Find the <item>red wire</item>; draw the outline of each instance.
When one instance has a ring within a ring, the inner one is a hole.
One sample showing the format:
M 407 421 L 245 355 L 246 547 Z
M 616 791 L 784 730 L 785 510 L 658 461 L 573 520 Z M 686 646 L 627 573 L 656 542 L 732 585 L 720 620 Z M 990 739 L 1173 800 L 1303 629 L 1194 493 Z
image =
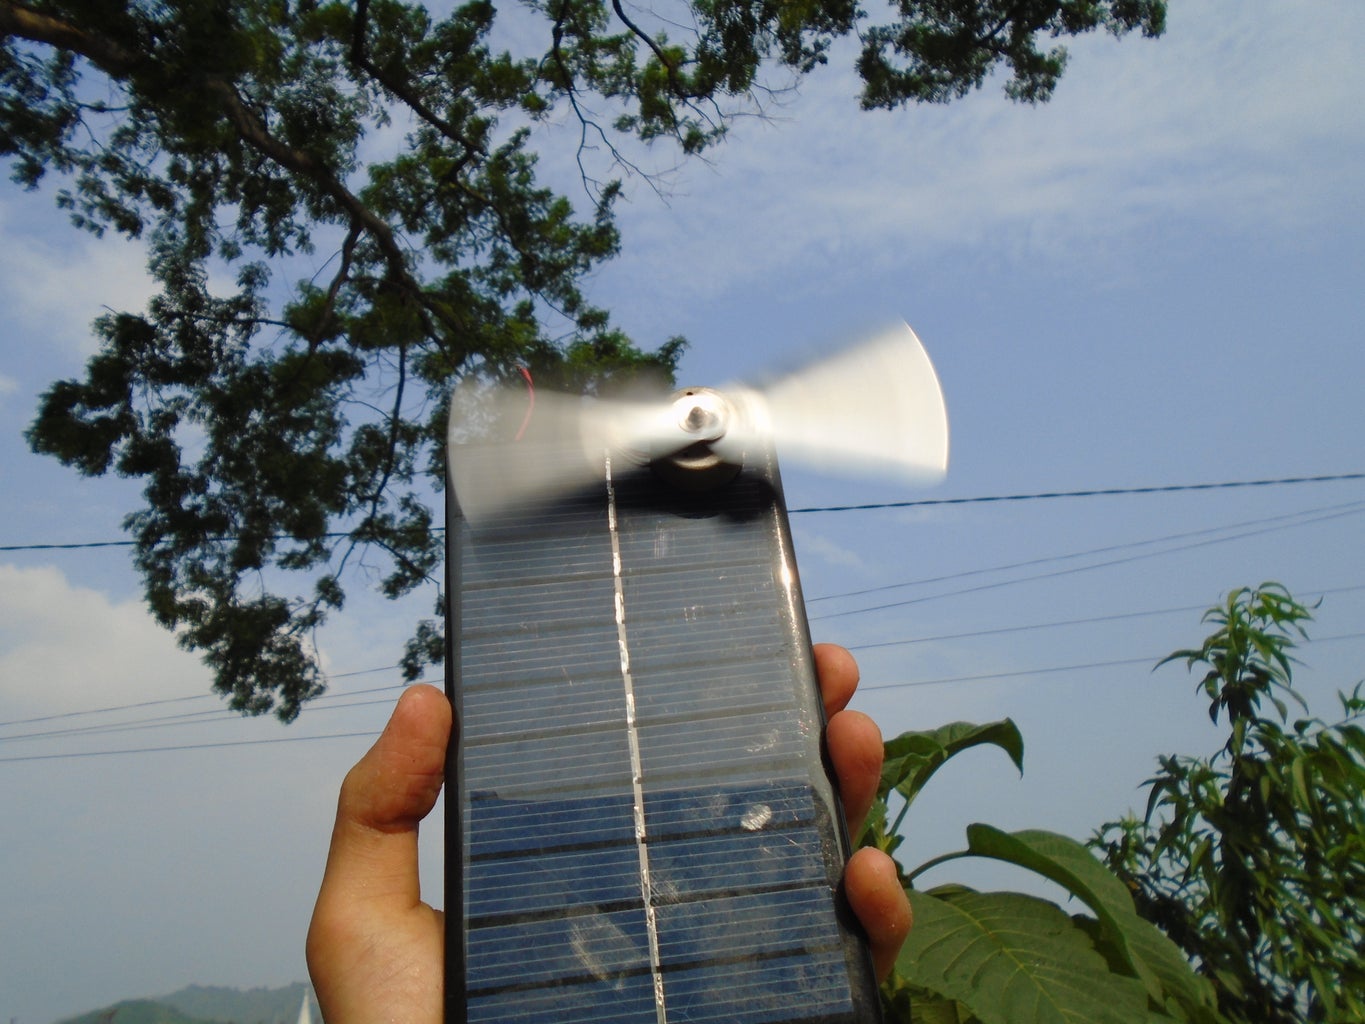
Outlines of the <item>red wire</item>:
M 524 418 L 514 437 L 514 441 L 521 440 L 530 422 L 535 406 L 535 390 L 530 370 L 524 366 L 517 366 L 518 370 L 526 382 L 528 394 L 528 404 Z

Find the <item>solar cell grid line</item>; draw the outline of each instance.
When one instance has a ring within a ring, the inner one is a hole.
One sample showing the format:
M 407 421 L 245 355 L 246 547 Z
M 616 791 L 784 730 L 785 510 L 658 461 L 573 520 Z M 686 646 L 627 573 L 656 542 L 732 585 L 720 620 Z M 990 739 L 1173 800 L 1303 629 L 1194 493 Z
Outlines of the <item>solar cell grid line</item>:
M 448 535 L 449 687 L 458 715 L 447 789 L 447 1021 L 470 1023 L 615 1021 L 633 1024 L 708 1021 L 750 1024 L 866 1024 L 880 1019 L 870 962 L 838 887 L 849 846 L 821 752 L 823 718 L 775 468 L 768 459 L 710 495 L 688 497 L 638 467 L 613 468 L 604 458 L 600 487 L 512 508 L 475 528 L 461 518 L 453 495 Z M 479 451 L 480 472 L 501 473 L 517 453 L 493 444 Z
M 659 937 L 649 858 L 649 849 L 644 804 L 642 758 L 634 681 L 630 661 L 630 650 L 623 583 L 620 532 L 615 486 L 610 455 L 605 455 L 604 468 L 608 499 L 608 527 L 613 559 L 613 607 L 616 621 L 622 680 L 625 688 L 627 739 L 631 764 L 632 804 L 641 893 L 649 953 L 651 978 L 655 999 L 655 1014 L 658 1024 L 667 1024 L 666 1000 L 660 968 Z

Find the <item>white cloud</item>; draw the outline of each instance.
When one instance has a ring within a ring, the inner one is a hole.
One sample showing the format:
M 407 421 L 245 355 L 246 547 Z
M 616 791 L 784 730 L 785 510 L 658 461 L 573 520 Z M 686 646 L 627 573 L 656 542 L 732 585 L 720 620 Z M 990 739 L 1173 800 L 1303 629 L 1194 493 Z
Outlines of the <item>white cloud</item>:
M 1052 102 L 1035 108 L 1010 104 L 994 86 L 946 107 L 916 108 L 892 114 L 859 112 L 854 98 L 858 82 L 850 70 L 830 69 L 769 126 L 741 123 L 710 169 L 694 163 L 679 182 L 679 196 L 666 209 L 642 189 L 622 214 L 627 257 L 608 272 L 624 280 L 620 293 L 649 295 L 658 316 L 659 281 L 670 281 L 678 308 L 815 265 L 844 285 L 879 265 L 929 259 L 950 251 L 979 253 L 978 259 L 1067 259 L 1084 265 L 1122 241 L 1181 226 L 1255 236 L 1267 225 L 1294 232 L 1341 215 L 1343 203 L 1358 216 L 1365 179 L 1358 109 L 1365 73 L 1348 48 L 1365 28 L 1365 5 L 1283 5 L 1248 18 L 1236 3 L 1227 1 L 1175 8 L 1163 39 L 1088 37 L 1071 43 L 1072 61 Z M 848 69 L 849 53 L 831 61 Z
M 280 742 L 334 733 L 377 732 L 388 709 L 376 706 L 321 715 L 286 728 L 272 718 L 243 719 L 220 710 L 204 669 L 151 620 L 136 600 L 119 601 L 72 582 L 57 568 L 0 565 L 0 722 L 169 698 L 202 698 L 153 708 L 14 725 L 3 730 L 7 833 L 4 863 L 7 886 L 6 929 L 0 930 L 0 989 L 24 1020 L 64 1019 L 90 1007 L 175 989 L 191 982 L 245 986 L 283 983 L 303 976 L 303 938 L 325 854 L 337 784 L 368 743 L 364 736 L 312 742 Z M 429 861 L 426 880 L 438 893 L 440 829 L 433 828 L 423 850 Z M 61 735 L 21 740 L 16 736 L 38 731 Z M 114 750 L 130 751 L 124 756 L 81 756 Z M 174 717 L 216 711 L 205 720 Z
M 0 564 L 0 696 L 7 718 L 53 714 L 160 699 L 209 694 L 209 674 L 194 656 L 178 648 L 170 634 L 156 625 L 139 600 L 113 601 L 96 590 L 72 584 L 60 570 L 51 566 L 28 568 Z
M 45 206 L 51 199 L 39 193 L 0 202 L 0 235 L 6 242 L 0 249 L 0 303 L 7 311 L 8 322 L 2 336 L 9 342 L 15 329 L 38 338 L 46 346 L 55 347 L 82 358 L 94 352 L 96 345 L 89 324 L 108 309 L 141 310 L 156 290 L 146 270 L 143 246 L 109 233 L 102 239 L 74 229 L 61 214 Z M 44 209 L 20 209 L 21 203 Z
M 845 544 L 841 544 L 823 535 L 810 530 L 802 530 L 800 541 L 800 555 L 804 558 L 813 557 L 830 566 L 841 569 L 851 569 L 864 572 L 869 568 L 861 554 Z

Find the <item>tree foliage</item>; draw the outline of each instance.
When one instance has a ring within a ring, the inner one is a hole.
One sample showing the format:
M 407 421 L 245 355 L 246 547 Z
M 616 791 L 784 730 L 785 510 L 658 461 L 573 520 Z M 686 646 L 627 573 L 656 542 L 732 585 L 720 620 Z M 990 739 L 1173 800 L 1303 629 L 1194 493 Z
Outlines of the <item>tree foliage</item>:
M 916 921 L 883 992 L 888 1021 L 924 1024 L 1049 1024 L 1068 1020 L 1099 1024 L 1157 1024 L 1163 1020 L 1220 1024 L 1211 985 L 1194 974 L 1176 946 L 1137 913 L 1127 888 L 1082 843 L 1038 829 L 1007 833 L 983 823 L 968 827 L 966 849 L 932 858 L 902 875 Z M 949 759 L 977 746 L 997 746 L 1022 770 L 1023 741 L 1013 721 L 984 724 L 954 723 L 935 730 L 906 733 L 887 742 L 879 795 L 861 840 L 894 856 L 904 843 L 899 831 L 917 795 Z M 1090 912 L 1073 916 L 1048 900 L 1013 892 L 979 892 L 954 883 L 919 889 L 920 878 L 931 870 L 966 857 L 988 858 L 1037 874 L 1062 887 Z M 888 802 L 899 800 L 897 819 L 888 822 Z
M 1365 701 L 1360 688 L 1339 696 L 1344 716 L 1331 725 L 1311 716 L 1293 686 L 1291 653 L 1311 612 L 1275 583 L 1235 591 L 1204 617 L 1217 627 L 1199 648 L 1179 651 L 1167 658 L 1206 668 L 1198 687 L 1209 700 L 1209 716 L 1228 730 L 1227 743 L 1212 757 L 1163 756 L 1151 781 L 1146 817 L 1107 823 L 1092 842 L 1133 892 L 1139 912 L 1169 935 L 1217 986 L 1220 1008 L 1230 1020 L 1247 1024 L 1365 1021 L 1365 754 Z M 1301 706 L 1306 717 L 1290 719 L 1291 703 Z
M 101 346 L 81 378 L 52 385 L 28 434 L 31 446 L 93 476 L 113 472 L 145 481 L 145 504 L 127 517 L 151 610 L 187 647 L 203 652 L 234 708 L 291 718 L 323 685 L 308 644 L 311 631 L 344 602 L 347 572 L 362 560 L 392 597 L 431 581 L 441 558 L 431 507 L 443 480 L 442 445 L 452 379 L 507 379 L 527 367 L 538 384 L 587 390 L 608 388 L 644 373 L 671 374 L 683 346 L 677 338 L 644 353 L 584 296 L 584 277 L 619 249 L 612 211 L 620 187 L 585 162 L 597 146 L 614 158 L 604 175 L 629 173 L 629 140 L 665 140 L 690 155 L 718 142 L 736 114 L 761 109 L 766 92 L 825 63 L 836 40 L 856 35 L 866 108 L 961 97 L 1001 68 L 1009 95 L 1029 102 L 1048 98 L 1066 63 L 1058 38 L 1090 31 L 1161 33 L 1165 0 L 899 0 L 871 14 L 850 0 L 695 0 L 655 15 L 616 0 L 528 0 L 515 6 L 468 0 L 439 15 L 406 0 L 0 0 L 0 150 L 17 184 L 34 189 L 49 174 L 61 177 L 57 201 L 79 228 L 144 238 L 158 292 L 145 311 L 114 311 L 94 324 Z M 586 217 L 536 177 L 535 128 L 557 118 L 579 127 L 579 158 L 592 208 Z M 404 667 L 413 676 L 439 649 L 439 625 L 425 623 L 409 647 Z M 491 43 L 497 17 L 512 20 L 522 53 Z M 303 269 L 315 245 L 331 255 L 311 277 Z

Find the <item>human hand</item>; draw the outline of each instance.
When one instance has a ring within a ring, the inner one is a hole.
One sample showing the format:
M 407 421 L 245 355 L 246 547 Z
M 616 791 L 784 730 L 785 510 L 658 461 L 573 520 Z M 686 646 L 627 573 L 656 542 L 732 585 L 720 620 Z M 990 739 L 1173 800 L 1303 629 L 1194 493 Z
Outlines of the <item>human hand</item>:
M 859 671 L 853 656 L 844 648 L 831 644 L 814 645 L 815 662 L 827 719 L 826 740 L 828 753 L 837 779 L 850 834 L 857 837 L 875 798 L 880 779 L 884 750 L 881 732 L 869 715 L 846 709 L 859 681 Z M 900 883 L 895 864 L 887 854 L 871 847 L 854 851 L 845 868 L 844 887 L 850 905 L 866 932 L 878 981 L 886 979 L 911 928 L 912 916 L 908 898 Z
M 434 806 L 444 780 L 445 754 L 452 722 L 451 706 L 440 689 L 420 684 L 403 692 L 382 735 L 343 780 L 324 876 L 307 937 L 307 962 L 322 1015 L 327 1024 L 375 1024 L 384 1020 L 412 1024 L 442 1024 L 444 915 L 421 901 L 418 868 L 418 825 Z
M 443 914 L 421 901 L 418 874 L 418 825 L 433 807 L 441 788 L 452 713 L 444 694 L 430 686 L 412 686 L 401 696 L 382 735 L 343 781 L 326 869 L 307 938 L 307 960 L 323 1018 L 331 1024 L 365 1024 L 397 1020 L 408 1024 L 441 1024 L 443 1011 Z M 883 750 L 880 731 L 867 715 L 845 709 L 858 683 L 858 670 L 852 656 L 840 647 L 824 644 L 815 646 L 815 660 L 828 720 L 827 744 L 852 833 L 857 832 L 875 797 Z M 875 849 L 861 849 L 848 861 L 844 886 L 851 906 L 865 928 L 879 978 L 888 974 L 910 926 L 910 909 L 890 858 Z

